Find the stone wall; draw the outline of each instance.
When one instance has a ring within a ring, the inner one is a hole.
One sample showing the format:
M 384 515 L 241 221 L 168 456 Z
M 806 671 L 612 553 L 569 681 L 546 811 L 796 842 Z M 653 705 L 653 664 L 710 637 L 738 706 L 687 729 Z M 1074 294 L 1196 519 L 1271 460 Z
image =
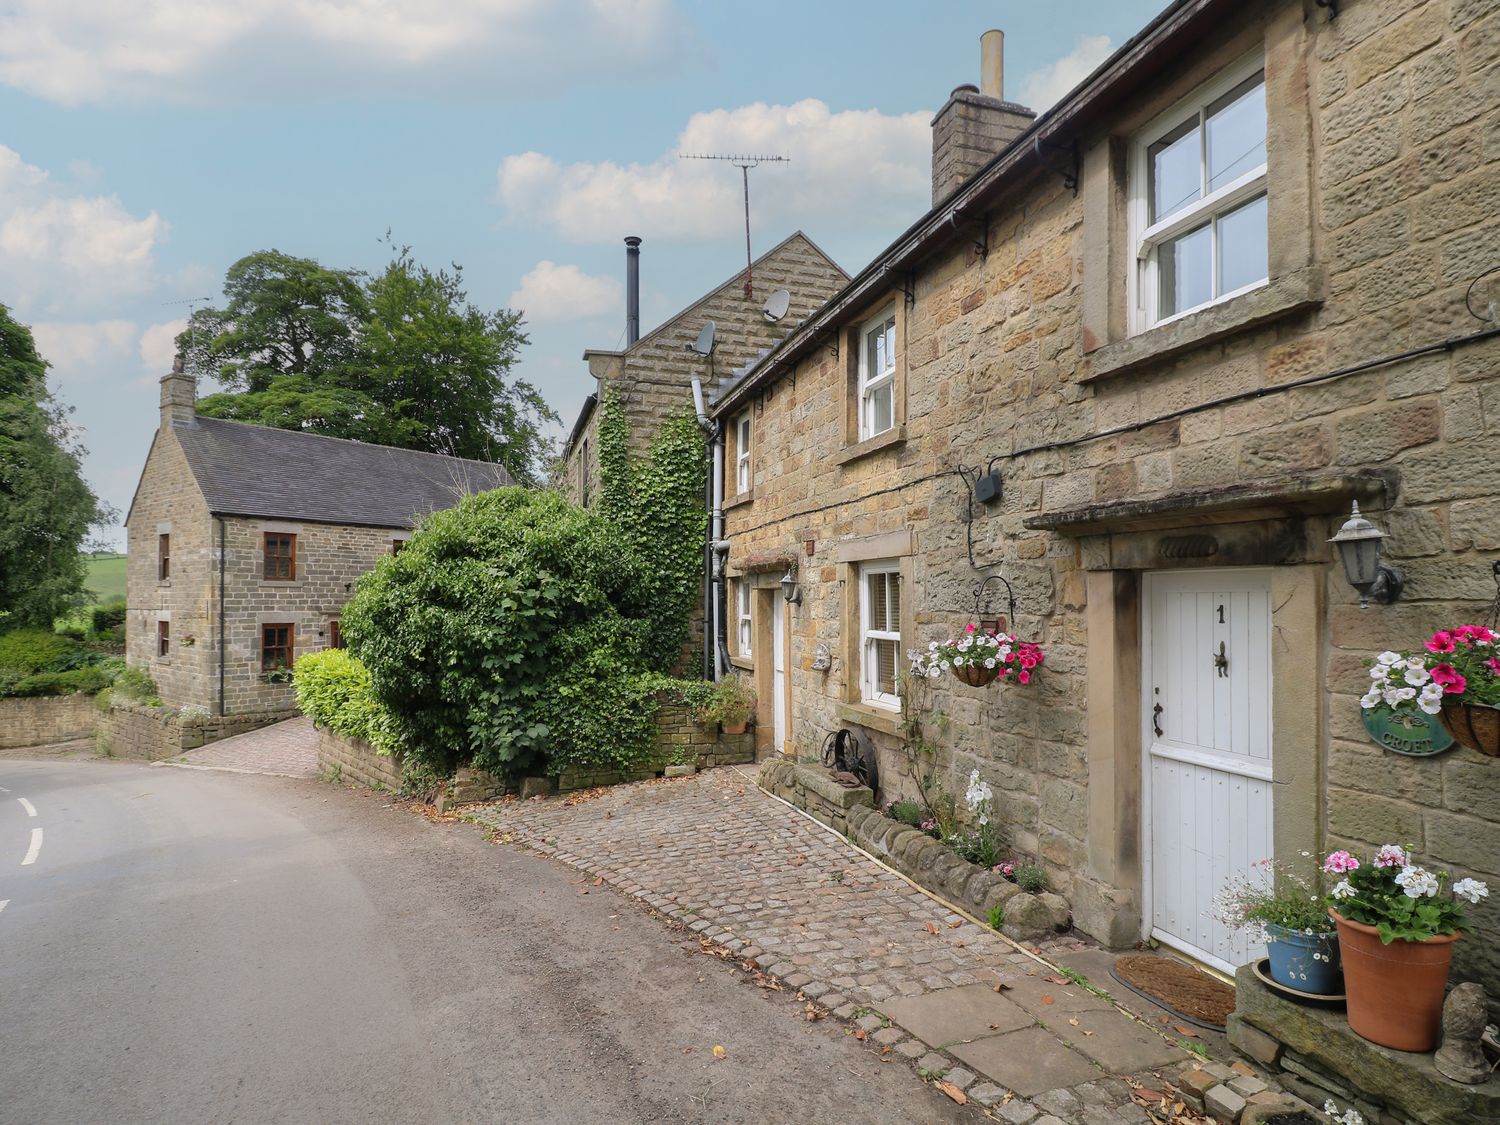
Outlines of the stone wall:
M 318 760 L 320 771 L 324 777 L 347 781 L 356 781 L 371 787 L 399 792 L 402 785 L 402 759 L 398 752 L 384 756 L 364 740 L 350 738 L 319 726 L 317 733 Z
M 762 766 L 758 779 L 760 787 L 798 807 L 917 883 L 948 899 L 976 917 L 988 921 L 994 908 L 1002 910 L 1002 932 L 1015 939 L 1031 939 L 1070 928 L 1071 910 L 1066 900 L 1054 893 L 1029 894 L 998 874 L 964 860 L 931 836 L 880 814 L 874 807 L 874 794 L 867 786 L 845 787 L 834 780 L 825 768 L 772 759 Z
M 96 729 L 100 716 L 95 697 L 91 695 L 67 695 L 61 696 L 0 699 L 0 750 L 36 746 L 91 737 Z
M 754 734 L 750 732 L 734 735 L 721 733 L 716 727 L 702 725 L 691 710 L 681 706 L 661 706 L 659 713 L 656 754 L 632 771 L 568 769 L 559 776 L 559 788 L 564 791 L 661 777 L 667 764 L 691 764 L 700 768 L 753 763 L 756 757 Z
M 244 733 L 294 717 L 299 713 L 293 708 L 227 716 L 184 716 L 176 709 L 168 706 L 154 707 L 131 701 L 114 699 L 98 719 L 96 742 L 100 753 L 108 756 L 154 760 L 172 757 L 221 739 Z
M 994 785 L 999 815 L 1018 850 L 1035 853 L 1087 932 L 1118 945 L 1141 936 L 1139 586 L 1146 570 L 1246 564 L 1277 568 L 1276 716 L 1278 775 L 1277 851 L 1405 839 L 1422 855 L 1491 881 L 1500 880 L 1500 766 L 1462 748 L 1433 759 L 1403 759 L 1368 742 L 1358 726 L 1363 659 L 1386 647 L 1413 647 L 1437 627 L 1485 617 L 1494 590 L 1489 563 L 1500 555 L 1500 341 L 1469 342 L 1303 386 L 1297 382 L 1484 328 L 1464 310 L 1465 287 L 1500 258 L 1500 116 L 1495 109 L 1500 10 L 1467 0 L 1351 0 L 1334 20 L 1312 17 L 1298 4 L 1264 0 L 1223 18 L 1199 47 L 1124 93 L 1079 131 L 1084 177 L 1076 197 L 1055 170 L 1037 167 L 985 203 L 989 219 L 905 265 L 910 281 L 872 294 L 722 409 L 726 420 L 748 402 L 755 409 L 755 494 L 726 515 L 732 572 L 753 557 L 796 556 L 803 602 L 790 616 L 791 743 L 809 758 L 830 730 L 854 725 L 880 749 L 885 801 L 908 789 L 895 712 L 859 703 L 858 564 L 894 558 L 902 569 L 903 649 L 948 636 L 973 617 L 976 579 L 1003 573 L 1017 593 L 1016 631 L 1045 645 L 1048 664 L 1030 687 L 933 681 L 940 781 L 959 794 L 972 768 Z M 1251 49 L 1264 52 L 1267 80 L 1271 281 L 1261 290 L 1132 336 L 1125 284 L 1134 260 L 1121 217 L 1125 144 L 1144 124 Z M 856 326 L 887 307 L 897 312 L 898 427 L 874 442 L 848 441 Z M 1356 497 L 1372 512 L 1408 582 L 1400 604 L 1360 610 L 1326 543 Z M 1459 950 L 1455 978 L 1478 977 L 1500 996 L 1500 902 L 1474 908 L 1476 938 Z M 963 480 L 996 457 L 1005 488 L 998 504 L 972 506 Z M 1213 556 L 1174 555 L 1172 532 L 1207 533 Z M 834 655 L 830 668 L 813 666 L 818 645 Z M 986 616 L 1004 616 L 1004 598 L 992 597 Z

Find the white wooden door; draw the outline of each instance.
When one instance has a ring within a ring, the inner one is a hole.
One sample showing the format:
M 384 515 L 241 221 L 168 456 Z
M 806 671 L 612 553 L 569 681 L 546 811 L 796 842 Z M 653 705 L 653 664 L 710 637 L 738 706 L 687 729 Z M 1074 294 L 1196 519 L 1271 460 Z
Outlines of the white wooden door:
M 772 641 L 773 719 L 774 747 L 777 753 L 785 753 L 787 742 L 787 703 L 788 699 L 786 649 L 786 603 L 779 593 L 773 593 L 772 602 L 773 637 Z
M 1233 875 L 1250 875 L 1256 863 L 1273 855 L 1272 821 L 1271 638 L 1270 573 L 1264 570 L 1226 568 L 1217 570 L 1154 573 L 1145 576 L 1143 636 L 1144 721 L 1143 814 L 1145 904 L 1150 936 L 1227 971 L 1263 955 L 1264 950 L 1213 919 L 1213 900 Z

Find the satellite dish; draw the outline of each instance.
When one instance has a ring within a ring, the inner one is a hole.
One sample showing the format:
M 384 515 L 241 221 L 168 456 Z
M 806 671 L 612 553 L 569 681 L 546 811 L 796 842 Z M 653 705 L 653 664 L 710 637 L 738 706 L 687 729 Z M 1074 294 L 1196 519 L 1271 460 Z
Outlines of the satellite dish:
M 703 356 L 711 356 L 716 346 L 716 326 L 714 321 L 708 321 L 694 342 L 688 345 L 689 350 Z
M 774 323 L 780 320 L 785 316 L 789 309 L 790 295 L 788 290 L 783 288 L 772 293 L 763 306 L 763 315 L 768 322 Z

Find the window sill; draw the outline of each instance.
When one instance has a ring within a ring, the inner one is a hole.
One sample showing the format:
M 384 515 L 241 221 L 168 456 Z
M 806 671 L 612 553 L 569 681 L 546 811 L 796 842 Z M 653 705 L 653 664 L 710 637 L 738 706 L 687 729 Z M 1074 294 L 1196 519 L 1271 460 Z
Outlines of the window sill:
M 848 464 L 888 449 L 902 445 L 906 439 L 906 427 L 903 423 L 881 434 L 846 447 L 834 457 L 835 463 L 842 465 Z
M 750 503 L 754 500 L 753 488 L 746 490 L 724 498 L 722 502 L 722 508 L 725 512 Z
M 158 588 L 169 589 L 172 584 L 170 579 L 158 579 L 156 584 Z
M 872 704 L 862 703 L 841 703 L 838 707 L 838 716 L 841 721 L 849 723 L 874 731 L 896 737 L 900 737 L 900 716 L 899 711 L 885 709 Z
M 1088 370 L 1078 381 L 1085 384 L 1122 374 L 1239 333 L 1247 331 L 1319 306 L 1323 300 L 1323 275 L 1321 269 L 1307 268 L 1274 280 L 1263 287 L 1119 341 L 1103 345 L 1090 354 Z
M 733 655 L 729 657 L 729 661 L 732 666 L 744 670 L 754 670 L 755 666 L 753 658 Z

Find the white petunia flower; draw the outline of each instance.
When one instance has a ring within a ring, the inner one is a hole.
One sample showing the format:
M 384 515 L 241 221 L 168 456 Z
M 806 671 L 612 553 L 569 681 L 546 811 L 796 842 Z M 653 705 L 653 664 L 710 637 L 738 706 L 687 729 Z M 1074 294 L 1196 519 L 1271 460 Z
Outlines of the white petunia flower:
M 1408 665 L 1403 677 L 1408 684 L 1415 686 L 1420 686 L 1430 681 L 1431 677 L 1429 672 L 1423 667 L 1416 665 Z
M 1360 699 L 1360 706 L 1364 709 L 1369 710 L 1379 705 L 1383 700 L 1382 694 L 1378 688 L 1374 688 Z
M 1330 893 L 1333 898 L 1340 899 L 1348 898 L 1354 896 L 1356 892 L 1351 883 L 1347 880 L 1342 880 L 1335 885 Z
M 1385 650 L 1376 657 L 1377 663 L 1388 666 L 1394 665 L 1402 660 L 1400 654 L 1389 650 Z
M 1389 666 L 1378 665 L 1370 668 L 1369 675 L 1372 680 L 1384 682 L 1389 678 L 1390 670 Z

